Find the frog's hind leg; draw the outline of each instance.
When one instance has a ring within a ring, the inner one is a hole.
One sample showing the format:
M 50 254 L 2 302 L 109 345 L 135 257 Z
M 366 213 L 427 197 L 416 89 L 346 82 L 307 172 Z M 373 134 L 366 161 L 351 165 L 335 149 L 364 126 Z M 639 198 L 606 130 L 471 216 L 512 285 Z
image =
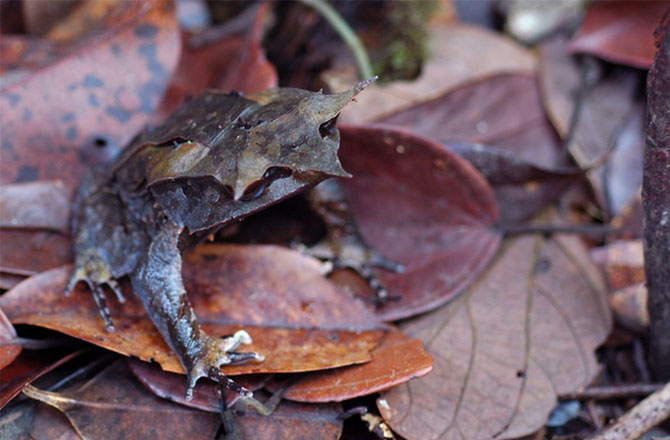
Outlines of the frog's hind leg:
M 96 249 L 92 247 L 77 252 L 74 270 L 66 286 L 65 293 L 68 297 L 79 282 L 85 282 L 91 290 L 96 305 L 108 331 L 114 331 L 111 315 L 106 303 L 105 293 L 102 287 L 106 286 L 114 292 L 119 302 L 124 303 L 125 299 L 117 282 L 112 276 L 110 267 Z
M 246 331 L 241 330 L 232 335 L 220 338 L 210 336 L 202 329 L 197 321 L 195 313 L 188 299 L 182 278 L 182 259 L 178 244 L 181 229 L 169 220 L 165 220 L 152 235 L 152 240 L 145 257 L 141 259 L 137 267 L 130 275 L 131 281 L 134 291 L 142 301 L 150 317 L 165 340 L 178 356 L 187 374 L 186 398 L 191 401 L 194 387 L 199 378 L 208 377 L 244 396 L 251 397 L 251 392 L 240 386 L 223 374 L 219 369 L 220 365 L 241 363 L 250 360 L 262 360 L 263 356 L 256 353 L 239 353 L 235 351 L 241 344 L 251 344 L 251 338 Z

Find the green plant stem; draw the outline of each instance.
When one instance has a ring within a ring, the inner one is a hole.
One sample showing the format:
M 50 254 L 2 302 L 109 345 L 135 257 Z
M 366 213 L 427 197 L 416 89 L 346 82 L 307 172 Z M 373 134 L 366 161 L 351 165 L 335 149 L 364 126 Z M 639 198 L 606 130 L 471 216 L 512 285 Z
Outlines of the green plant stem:
M 325 0 L 298 0 L 302 3 L 314 9 L 318 12 L 331 24 L 353 54 L 355 58 L 358 69 L 362 79 L 367 79 L 373 77 L 374 73 L 366 50 L 362 43 L 356 34 L 337 11 Z

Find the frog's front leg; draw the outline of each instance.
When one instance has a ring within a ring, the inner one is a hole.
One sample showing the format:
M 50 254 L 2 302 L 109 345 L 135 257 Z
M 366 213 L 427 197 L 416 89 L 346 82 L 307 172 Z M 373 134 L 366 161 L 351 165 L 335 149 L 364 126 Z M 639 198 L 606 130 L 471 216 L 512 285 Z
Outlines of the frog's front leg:
M 388 259 L 372 248 L 365 242 L 360 233 L 346 198 L 338 182 L 334 179 L 328 179 L 318 185 L 309 192 L 307 196 L 311 206 L 319 215 L 325 223 L 327 230 L 327 238 L 307 251 L 316 258 L 327 260 L 333 264 L 330 270 L 348 268 L 357 272 L 377 294 L 378 300 L 383 303 L 390 299 L 388 292 L 381 281 L 377 278 L 372 269 L 377 267 L 398 273 L 404 272 L 404 266 Z
M 205 376 L 221 383 L 228 388 L 243 395 L 251 396 L 251 392 L 241 387 L 221 373 L 219 365 L 240 363 L 250 360 L 262 360 L 263 356 L 256 353 L 238 353 L 234 351 L 242 344 L 251 344 L 251 339 L 246 331 L 240 330 L 233 335 L 221 338 L 211 337 L 200 328 L 193 309 L 188 299 L 182 279 L 182 260 L 178 244 L 181 228 L 165 218 L 154 234 L 146 255 L 130 276 L 134 291 L 141 298 L 147 312 L 165 340 L 178 356 L 187 374 L 186 399 L 191 400 L 194 387 L 198 379 Z

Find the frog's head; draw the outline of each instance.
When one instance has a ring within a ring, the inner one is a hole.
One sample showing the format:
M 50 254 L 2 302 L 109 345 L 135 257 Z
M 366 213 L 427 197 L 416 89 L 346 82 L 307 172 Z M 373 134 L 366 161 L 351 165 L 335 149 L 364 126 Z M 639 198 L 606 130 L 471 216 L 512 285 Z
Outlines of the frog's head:
M 325 95 L 321 93 L 289 88 L 271 89 L 245 97 L 262 105 L 250 108 L 238 117 L 238 129 L 245 131 L 248 138 L 245 149 L 238 154 L 235 181 L 232 189 L 235 200 L 251 200 L 260 195 L 275 180 L 292 175 L 309 174 L 324 179 L 330 177 L 351 177 L 342 167 L 337 155 L 339 147 L 339 133 L 335 125 L 339 113 L 356 95 L 376 79 L 376 77 L 359 83 L 347 91 L 337 94 Z
M 144 134 L 119 163 L 131 163 L 133 157 L 146 157 L 146 182 L 155 199 L 175 223 L 186 225 L 192 233 L 206 230 L 249 214 L 310 187 L 329 177 L 349 177 L 338 159 L 339 133 L 335 125 L 338 114 L 355 96 L 372 82 L 374 78 L 359 83 L 343 93 L 326 95 L 321 93 L 289 88 L 272 89 L 243 97 L 216 91 L 206 92 L 170 116 L 161 126 Z

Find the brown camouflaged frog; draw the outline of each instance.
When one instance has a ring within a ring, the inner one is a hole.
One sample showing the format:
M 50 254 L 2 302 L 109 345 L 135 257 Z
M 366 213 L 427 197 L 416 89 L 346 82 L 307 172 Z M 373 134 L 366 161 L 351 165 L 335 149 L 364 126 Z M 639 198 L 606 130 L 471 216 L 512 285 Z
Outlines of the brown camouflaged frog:
M 251 393 L 223 375 L 218 366 L 264 359 L 261 354 L 235 352 L 239 345 L 251 343 L 250 335 L 243 329 L 230 336 L 218 338 L 206 334 L 199 325 L 182 282 L 182 250 L 199 242 L 223 226 L 315 185 L 330 177 L 349 177 L 338 160 L 339 133 L 335 126 L 336 118 L 344 106 L 373 80 L 367 80 L 343 93 L 330 95 L 289 88 L 274 89 L 246 96 L 208 91 L 173 114 L 159 127 L 141 133 L 108 168 L 94 171 L 82 179 L 74 206 L 75 267 L 66 291 L 68 295 L 80 280 L 89 286 L 108 330 L 114 330 L 102 287 L 112 289 L 120 302 L 125 301 L 116 280 L 128 274 L 135 293 L 142 301 L 150 317 L 166 341 L 179 358 L 187 374 L 186 398 L 191 400 L 194 386 L 199 378 L 206 376 L 239 393 L 250 397 Z M 371 272 L 372 265 L 398 271 L 403 269 L 369 249 L 360 237 L 337 184 L 331 178 L 309 197 L 329 228 L 328 246 L 335 267 L 349 267 L 359 272 L 382 297 L 387 294 Z

